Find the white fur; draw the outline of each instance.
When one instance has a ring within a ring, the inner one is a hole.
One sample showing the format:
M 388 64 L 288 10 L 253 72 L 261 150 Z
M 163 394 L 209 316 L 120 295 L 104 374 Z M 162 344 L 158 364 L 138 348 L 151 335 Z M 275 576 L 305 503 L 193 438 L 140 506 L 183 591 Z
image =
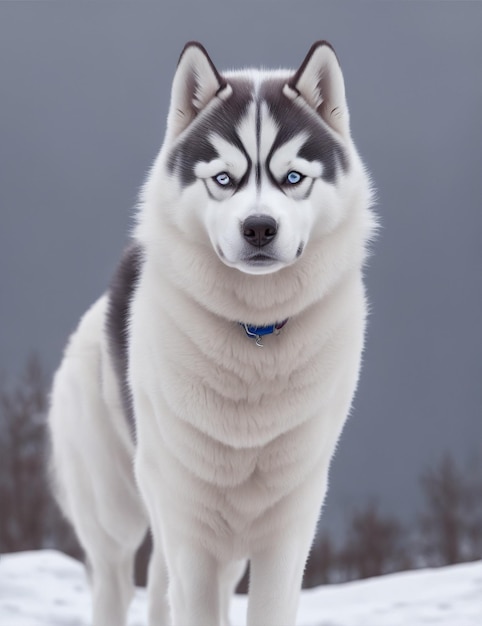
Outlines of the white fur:
M 192 119 L 193 109 L 210 108 L 217 82 L 210 66 L 198 48 L 185 52 L 176 73 L 166 140 L 144 187 L 135 237 L 144 247 L 145 261 L 132 304 L 129 334 L 129 377 L 137 424 L 137 446 L 130 438 L 103 330 L 107 300 L 104 295 L 86 314 L 70 341 L 54 383 L 50 422 L 59 501 L 78 533 L 93 572 L 94 626 L 122 626 L 132 591 L 132 557 L 149 523 L 155 544 L 149 575 L 149 625 L 198 626 L 227 626 L 229 598 L 248 558 L 251 562 L 248 626 L 293 626 L 295 619 L 302 574 L 326 490 L 330 460 L 348 414 L 357 383 L 364 336 L 366 309 L 362 275 L 367 243 L 374 226 L 369 181 L 347 130 L 347 113 L 340 128 L 351 165 L 332 185 L 316 178 L 311 195 L 304 200 L 275 188 L 263 174 L 260 190 L 251 183 L 238 192 L 210 199 L 203 181 L 221 170 L 246 171 L 246 157 L 217 140 L 221 163 L 199 165 L 196 182 L 181 191 L 177 178 L 166 173 L 166 154 Z M 255 273 L 241 257 L 239 223 L 253 213 L 271 215 L 279 224 L 275 262 Z M 310 63 L 298 86 L 315 98 L 319 75 L 335 76 L 337 105 L 347 112 L 341 75 L 333 52 L 326 50 Z M 321 172 L 316 163 L 292 162 L 299 146 L 295 140 L 282 148 L 272 164 L 277 177 L 292 166 L 314 178 Z M 282 333 L 265 337 L 260 350 L 237 322 L 265 325 L 290 318 Z M 255 159 L 254 113 L 251 109 L 238 130 Z M 260 155 L 266 155 L 276 133 L 267 111 L 263 110 Z M 190 101 L 182 80 L 193 66 L 196 72 L 195 99 Z M 269 73 L 243 71 L 240 75 L 255 78 L 256 90 Z M 295 258 L 300 241 L 306 243 L 302 256 Z M 180 101 L 189 113 L 179 114 Z

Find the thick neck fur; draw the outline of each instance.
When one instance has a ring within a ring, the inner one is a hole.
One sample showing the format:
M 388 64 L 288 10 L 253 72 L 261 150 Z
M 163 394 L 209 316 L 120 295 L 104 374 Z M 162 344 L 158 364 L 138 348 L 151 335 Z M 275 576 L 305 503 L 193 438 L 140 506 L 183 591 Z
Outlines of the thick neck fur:
M 263 275 L 248 274 L 224 264 L 214 250 L 205 226 L 196 215 L 196 209 L 203 200 L 195 183 L 182 189 L 178 176 L 168 167 L 169 155 L 178 140 L 171 138 L 169 132 L 143 189 L 135 237 L 142 244 L 146 257 L 153 268 L 158 267 L 161 274 L 206 309 L 230 321 L 240 321 L 260 325 L 267 325 L 292 317 L 323 298 L 347 273 L 361 270 L 366 254 L 366 248 L 375 227 L 375 220 L 368 207 L 371 202 L 371 192 L 363 166 L 349 137 L 343 140 L 350 154 L 350 165 L 339 181 L 335 181 L 336 192 L 333 196 L 337 214 L 344 217 L 328 232 L 319 233 L 314 229 L 301 257 L 292 264 L 274 273 Z M 257 71 L 244 71 L 226 74 L 231 81 L 235 76 L 244 93 L 250 82 L 252 97 L 256 100 L 263 89 L 265 73 Z M 287 70 L 269 74 L 271 79 L 285 77 Z M 209 103 L 207 110 L 220 104 Z
M 373 215 L 366 210 L 370 190 L 366 189 L 364 197 L 353 194 L 351 210 L 353 214 L 350 219 L 344 220 L 333 233 L 309 242 L 303 255 L 296 263 L 273 274 L 257 276 L 245 274 L 236 269 L 225 266 L 215 253 L 207 236 L 198 231 L 179 238 L 176 233 L 178 226 L 171 217 L 176 208 L 172 197 L 166 192 L 174 183 L 164 180 L 164 194 L 157 172 L 145 186 L 135 236 L 144 247 L 146 258 L 161 270 L 163 274 L 200 304 L 215 314 L 232 321 L 241 321 L 261 325 L 265 325 L 294 316 L 327 295 L 338 282 L 351 272 L 360 272 L 367 253 L 367 245 L 375 227 Z M 162 151 L 153 168 L 159 171 L 165 169 Z

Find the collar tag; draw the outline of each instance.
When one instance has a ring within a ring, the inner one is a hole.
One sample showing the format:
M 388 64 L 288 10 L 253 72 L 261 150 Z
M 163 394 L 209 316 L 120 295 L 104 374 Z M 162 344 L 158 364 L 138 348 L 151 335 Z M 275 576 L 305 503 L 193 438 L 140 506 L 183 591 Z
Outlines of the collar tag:
M 278 334 L 288 321 L 288 319 L 281 322 L 277 322 L 274 324 L 266 326 L 258 326 L 240 322 L 238 323 L 244 328 L 246 335 L 250 338 L 255 339 L 256 346 L 260 347 L 264 347 L 262 341 L 261 343 L 261 338 L 266 335 L 273 334 Z

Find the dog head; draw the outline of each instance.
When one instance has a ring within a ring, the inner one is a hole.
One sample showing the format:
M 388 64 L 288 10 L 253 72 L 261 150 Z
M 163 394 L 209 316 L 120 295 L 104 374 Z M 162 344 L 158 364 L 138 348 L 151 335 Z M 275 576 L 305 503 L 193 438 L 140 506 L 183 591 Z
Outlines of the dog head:
M 208 242 L 221 262 L 246 274 L 269 274 L 296 263 L 304 254 L 311 242 L 334 231 L 345 216 L 353 171 L 360 167 L 350 138 L 349 117 L 342 74 L 336 55 L 328 42 L 316 42 L 297 71 L 281 70 L 272 71 L 248 70 L 220 74 L 201 44 L 193 42 L 186 45 L 181 55 L 174 79 L 165 141 L 161 154 L 162 166 L 168 175 L 164 179 L 164 198 L 176 227 L 189 239 Z

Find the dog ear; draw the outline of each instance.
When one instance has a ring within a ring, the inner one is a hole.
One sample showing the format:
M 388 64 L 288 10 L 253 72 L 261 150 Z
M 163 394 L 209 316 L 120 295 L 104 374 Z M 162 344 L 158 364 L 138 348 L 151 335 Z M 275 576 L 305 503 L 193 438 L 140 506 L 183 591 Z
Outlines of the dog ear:
M 331 128 L 345 137 L 349 137 L 349 114 L 345 96 L 345 90 L 342 72 L 334 50 L 327 41 L 318 41 L 313 44 L 302 64 L 287 85 L 304 98 L 307 103 L 316 111 Z
M 187 42 L 181 54 L 173 81 L 170 106 L 167 127 L 172 139 L 179 135 L 222 88 L 226 86 L 226 82 L 218 72 L 203 46 L 197 42 Z

